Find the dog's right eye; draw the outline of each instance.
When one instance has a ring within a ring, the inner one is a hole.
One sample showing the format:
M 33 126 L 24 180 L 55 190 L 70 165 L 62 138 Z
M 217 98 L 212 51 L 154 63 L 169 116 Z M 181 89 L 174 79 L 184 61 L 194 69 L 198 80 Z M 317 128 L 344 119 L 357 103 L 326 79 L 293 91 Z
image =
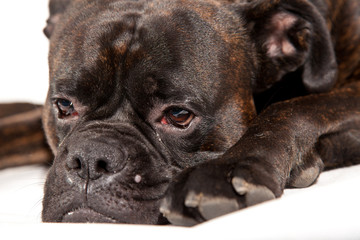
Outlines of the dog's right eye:
M 56 105 L 59 111 L 59 118 L 62 118 L 72 116 L 77 116 L 78 114 L 74 107 L 73 103 L 71 101 L 64 99 L 57 99 L 55 102 Z

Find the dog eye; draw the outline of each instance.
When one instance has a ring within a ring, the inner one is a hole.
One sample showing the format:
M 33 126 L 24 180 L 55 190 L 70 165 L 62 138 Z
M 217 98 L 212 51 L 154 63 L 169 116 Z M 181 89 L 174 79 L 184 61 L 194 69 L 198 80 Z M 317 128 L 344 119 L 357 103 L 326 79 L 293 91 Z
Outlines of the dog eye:
M 189 126 L 195 115 L 191 112 L 187 110 L 180 108 L 172 108 L 166 112 L 161 121 L 161 123 L 165 125 L 170 124 L 171 124 L 176 127 L 181 128 L 185 128 Z
M 59 111 L 59 118 L 62 118 L 70 116 L 77 116 L 78 114 L 74 107 L 72 102 L 68 100 L 64 99 L 57 99 L 55 103 Z

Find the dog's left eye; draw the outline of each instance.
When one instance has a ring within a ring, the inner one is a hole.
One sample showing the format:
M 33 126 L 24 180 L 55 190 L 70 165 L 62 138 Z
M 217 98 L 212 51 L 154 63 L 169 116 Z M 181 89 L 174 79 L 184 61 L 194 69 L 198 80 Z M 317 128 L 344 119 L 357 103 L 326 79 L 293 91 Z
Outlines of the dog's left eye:
M 195 115 L 191 112 L 187 110 L 180 108 L 172 108 L 165 112 L 165 113 L 162 119 L 161 118 L 161 123 L 165 125 L 170 124 L 171 124 L 176 127 L 181 128 L 187 128 L 193 119 L 194 119 Z
M 59 111 L 59 118 L 62 118 L 72 116 L 77 116 L 78 114 L 74 107 L 73 103 L 71 101 L 64 99 L 57 99 L 55 102 L 56 105 Z

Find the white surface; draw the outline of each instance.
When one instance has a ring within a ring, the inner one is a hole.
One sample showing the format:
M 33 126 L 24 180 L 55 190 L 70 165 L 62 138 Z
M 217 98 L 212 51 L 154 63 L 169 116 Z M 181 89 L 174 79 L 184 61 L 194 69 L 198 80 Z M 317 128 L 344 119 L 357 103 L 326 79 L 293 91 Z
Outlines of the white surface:
M 22 239 L 31 234 L 38 234 L 37 239 L 48 239 L 50 234 L 57 233 L 51 238 L 60 239 L 77 236 L 83 238 L 88 237 L 92 238 L 118 236 L 134 239 L 254 239 L 360 239 L 360 166 L 335 170 L 323 173 L 316 184 L 309 188 L 286 190 L 282 198 L 243 210 L 191 228 L 164 226 L 151 226 L 116 224 L 48 224 L 40 223 L 42 189 L 47 170 L 40 166 L 25 166 L 0 171 L 0 224 L 1 234 L 11 233 L 13 239 Z
M 41 216 L 42 202 L 43 188 L 45 180 L 46 168 L 41 166 L 36 165 L 34 166 L 29 166 L 5 169 L 0 171 L 0 223 L 36 223 L 41 222 Z
M 0 239 L 23 239 L 28 238 L 35 239 L 71 239 L 98 238 L 107 239 L 111 238 L 128 239 L 280 239 L 360 239 L 360 166 L 337 170 L 322 174 L 317 184 L 307 189 L 293 190 L 287 190 L 282 198 L 226 216 L 192 228 L 102 224 L 46 224 L 40 223 L 42 190 L 47 169 L 39 166 L 27 166 L 0 171 Z M 48 43 L 42 32 L 47 16 L 47 0 L 18 0 L 16 1 L 2 1 L 0 9 L 0 27 L 1 31 L 0 46 L 0 102 L 21 101 L 29 101 L 42 104 L 46 95 L 48 78 L 47 59 L 47 53 Z

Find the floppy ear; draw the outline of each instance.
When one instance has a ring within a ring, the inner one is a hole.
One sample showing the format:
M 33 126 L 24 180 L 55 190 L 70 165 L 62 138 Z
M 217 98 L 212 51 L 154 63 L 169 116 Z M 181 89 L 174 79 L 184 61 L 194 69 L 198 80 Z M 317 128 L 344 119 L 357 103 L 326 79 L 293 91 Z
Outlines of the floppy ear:
M 50 0 L 49 5 L 49 9 L 50 15 L 47 21 L 47 24 L 43 31 L 47 38 L 50 38 L 52 34 L 55 27 L 56 23 L 60 20 L 61 16 L 64 12 L 71 1 L 72 0 Z
M 333 86 L 336 80 L 337 74 L 337 65 L 333 46 L 329 32 L 324 19 L 314 5 L 306 0 L 256 0 L 245 4 L 240 4 L 239 9 L 241 15 L 245 16 L 245 20 L 250 33 L 251 38 L 255 40 L 255 44 L 259 54 L 259 59 L 260 72 L 255 87 L 255 91 L 261 91 L 267 89 L 280 80 L 286 74 L 297 70 L 302 71 L 302 82 L 309 92 L 321 92 L 330 90 Z

